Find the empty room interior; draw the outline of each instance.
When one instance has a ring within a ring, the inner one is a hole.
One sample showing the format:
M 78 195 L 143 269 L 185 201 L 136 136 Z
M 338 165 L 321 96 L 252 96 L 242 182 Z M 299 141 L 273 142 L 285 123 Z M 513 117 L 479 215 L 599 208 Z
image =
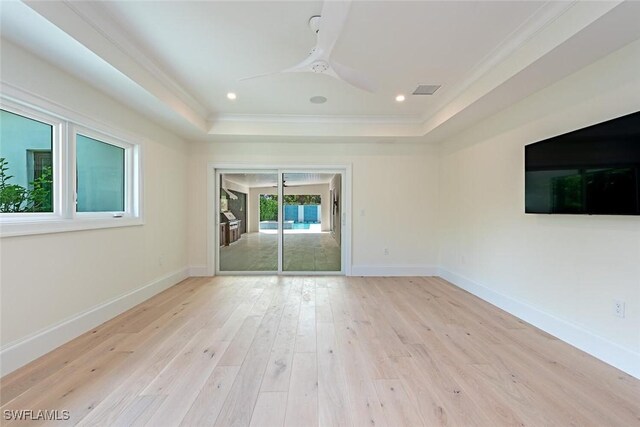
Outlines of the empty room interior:
M 640 1 L 34 1 L 0 0 L 0 421 L 1 425 L 166 426 L 640 426 Z

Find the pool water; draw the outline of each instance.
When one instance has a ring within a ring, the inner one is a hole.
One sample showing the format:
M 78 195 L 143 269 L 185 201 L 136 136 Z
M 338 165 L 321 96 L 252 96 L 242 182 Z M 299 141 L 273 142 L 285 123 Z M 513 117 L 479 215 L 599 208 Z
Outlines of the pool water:
M 291 224 L 291 228 L 294 229 L 310 229 L 310 225 L 312 224 L 306 223 L 295 223 L 295 222 Z
M 302 223 L 290 221 L 283 221 L 283 229 L 307 230 L 311 229 L 312 226 L 317 226 L 321 223 Z M 277 221 L 261 221 L 259 228 L 262 230 L 277 230 L 278 226 Z

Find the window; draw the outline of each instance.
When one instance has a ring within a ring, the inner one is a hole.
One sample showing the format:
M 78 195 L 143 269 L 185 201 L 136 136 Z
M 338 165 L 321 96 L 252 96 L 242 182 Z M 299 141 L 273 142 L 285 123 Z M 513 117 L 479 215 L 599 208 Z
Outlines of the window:
M 48 167 L 52 169 L 53 164 L 52 151 L 50 150 L 28 150 L 28 165 L 27 165 L 29 177 L 34 181 L 39 178 L 47 174 Z
M 0 111 L 0 226 L 1 236 L 44 233 L 94 228 L 114 227 L 141 224 L 140 147 L 119 136 L 117 131 L 105 130 L 104 126 L 87 126 L 68 119 L 63 119 L 34 108 L 3 99 Z
M 0 213 L 53 212 L 53 159 L 52 155 L 53 143 L 53 125 L 29 118 L 0 109 Z
M 123 212 L 125 208 L 125 149 L 91 138 L 78 134 L 76 140 L 76 169 L 77 191 L 77 212 Z

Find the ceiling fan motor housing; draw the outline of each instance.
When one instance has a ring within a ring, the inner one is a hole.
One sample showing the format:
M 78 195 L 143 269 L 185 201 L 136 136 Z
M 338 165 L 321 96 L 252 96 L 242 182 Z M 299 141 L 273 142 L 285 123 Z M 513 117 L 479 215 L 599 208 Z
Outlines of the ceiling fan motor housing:
M 309 28 L 317 37 L 316 43 L 306 58 L 299 63 L 275 73 L 264 74 L 246 78 L 240 80 L 246 80 L 279 73 L 310 72 L 318 74 L 324 74 L 345 82 L 357 88 L 370 92 L 376 91 L 374 85 L 363 73 L 336 62 L 332 57 L 332 51 L 344 27 L 350 7 L 351 0 L 324 0 L 321 15 L 310 16 L 308 23 Z
M 318 60 L 320 61 L 315 61 L 311 66 L 312 71 L 316 73 L 322 73 L 326 72 L 329 68 L 329 64 L 326 61 L 322 60 Z
M 315 15 L 309 18 L 308 24 L 310 28 L 313 32 L 315 34 L 317 34 L 320 28 L 320 20 L 321 16 L 319 15 Z

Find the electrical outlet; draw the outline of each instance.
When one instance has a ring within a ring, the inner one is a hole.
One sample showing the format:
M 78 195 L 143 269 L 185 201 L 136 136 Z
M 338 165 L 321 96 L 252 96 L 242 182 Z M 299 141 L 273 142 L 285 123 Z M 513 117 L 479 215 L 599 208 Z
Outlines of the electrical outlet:
M 388 248 L 384 248 L 384 254 L 385 256 L 389 255 L 389 250 Z
M 614 300 L 613 307 L 613 312 L 615 316 L 623 318 L 625 317 L 625 302 L 623 301 L 618 300 Z

